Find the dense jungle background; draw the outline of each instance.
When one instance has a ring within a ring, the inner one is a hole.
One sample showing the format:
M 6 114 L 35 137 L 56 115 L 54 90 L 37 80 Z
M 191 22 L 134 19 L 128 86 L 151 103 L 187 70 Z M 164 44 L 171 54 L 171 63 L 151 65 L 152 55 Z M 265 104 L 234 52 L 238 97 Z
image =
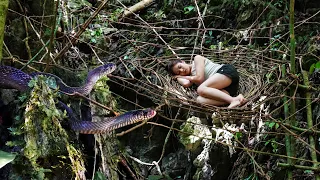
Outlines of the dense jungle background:
M 147 179 L 151 180 L 168 179 L 231 179 L 251 180 L 256 179 L 320 179 L 319 157 L 320 89 L 320 0 L 162 0 L 105 0 L 5 0 L 0 2 L 1 12 L 0 30 L 2 47 L 0 64 L 17 68 L 27 73 L 45 72 L 57 75 L 71 87 L 83 84 L 89 70 L 108 62 L 114 63 L 118 66 L 112 74 L 98 81 L 89 96 L 68 96 L 48 87 L 55 83 L 44 77 L 29 83 L 31 92 L 19 92 L 13 89 L 0 89 L 0 179 Z M 182 88 L 166 71 L 166 64 L 176 58 L 189 62 L 198 54 L 206 57 L 215 62 L 233 64 L 240 73 L 240 91 L 249 101 L 241 107 L 229 108 L 198 104 L 196 100 L 196 87 Z M 153 108 L 157 113 L 156 117 L 142 123 L 120 128 L 112 132 L 92 135 L 85 135 L 72 131 L 68 125 L 69 117 L 57 104 L 58 99 L 69 105 L 80 120 L 97 121 L 136 109 Z

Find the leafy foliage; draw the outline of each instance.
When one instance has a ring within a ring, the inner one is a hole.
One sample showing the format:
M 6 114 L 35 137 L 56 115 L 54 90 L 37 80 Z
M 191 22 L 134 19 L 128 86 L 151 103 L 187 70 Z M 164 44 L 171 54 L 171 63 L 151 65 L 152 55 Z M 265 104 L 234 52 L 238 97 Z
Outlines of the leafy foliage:
M 58 95 L 57 91 L 52 91 L 47 85 L 48 79 L 42 76 L 38 76 L 28 84 L 33 90 L 24 98 L 26 105 L 24 118 L 22 132 L 20 128 L 10 128 L 12 135 L 19 136 L 24 135 L 24 142 L 18 141 L 7 142 L 7 145 L 15 146 L 17 145 L 24 146 L 23 155 L 19 155 L 19 159 L 15 164 L 21 164 L 30 171 L 26 171 L 23 175 L 31 178 L 40 179 L 48 178 L 55 170 L 64 167 L 64 170 L 73 171 L 76 177 L 80 175 L 84 168 L 84 165 L 81 153 L 73 145 L 69 144 L 69 138 L 66 132 L 62 127 L 59 120 L 63 120 L 66 116 L 66 114 L 57 109 L 55 105 L 55 99 L 57 99 Z M 50 161 L 50 166 L 40 163 Z M 72 164 L 71 170 L 68 165 L 68 163 Z M 17 173 L 12 176 L 19 176 Z

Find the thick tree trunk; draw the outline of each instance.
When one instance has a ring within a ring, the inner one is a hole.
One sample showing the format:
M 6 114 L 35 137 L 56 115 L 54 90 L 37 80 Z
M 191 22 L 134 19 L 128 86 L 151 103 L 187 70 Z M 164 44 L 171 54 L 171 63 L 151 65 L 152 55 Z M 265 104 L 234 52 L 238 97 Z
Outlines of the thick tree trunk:
M 0 62 L 2 58 L 2 51 L 3 41 L 5 25 L 7 12 L 9 1 L 7 0 L 0 0 Z

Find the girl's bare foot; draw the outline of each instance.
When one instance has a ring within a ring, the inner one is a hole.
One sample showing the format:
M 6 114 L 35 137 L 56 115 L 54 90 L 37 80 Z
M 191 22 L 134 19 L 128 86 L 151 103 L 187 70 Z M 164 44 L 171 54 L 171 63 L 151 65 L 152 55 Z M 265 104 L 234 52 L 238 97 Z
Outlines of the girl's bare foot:
M 244 98 L 242 94 L 239 94 L 239 95 L 234 98 L 236 98 L 240 100 L 241 103 L 244 99 Z
M 232 108 L 242 105 L 247 101 L 242 94 L 240 94 L 236 97 L 234 97 L 234 99 L 230 104 L 228 107 L 228 108 Z
M 246 97 L 245 99 L 244 96 L 241 94 L 240 94 L 235 98 L 239 98 L 240 100 L 240 105 L 242 105 L 246 103 L 247 101 Z
M 240 99 L 236 98 L 235 99 L 235 100 L 231 102 L 229 106 L 227 107 L 229 108 L 233 108 L 239 106 L 241 103 Z

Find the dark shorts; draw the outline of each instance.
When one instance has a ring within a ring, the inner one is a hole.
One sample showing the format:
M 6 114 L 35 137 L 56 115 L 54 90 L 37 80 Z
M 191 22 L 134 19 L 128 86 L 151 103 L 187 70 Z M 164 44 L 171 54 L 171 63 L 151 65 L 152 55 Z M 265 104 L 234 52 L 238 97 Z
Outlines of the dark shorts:
M 228 77 L 232 80 L 232 82 L 228 87 L 224 88 L 231 96 L 236 96 L 238 91 L 239 85 L 239 75 L 237 71 L 234 66 L 229 64 L 226 64 L 224 65 L 216 72 L 222 74 Z

